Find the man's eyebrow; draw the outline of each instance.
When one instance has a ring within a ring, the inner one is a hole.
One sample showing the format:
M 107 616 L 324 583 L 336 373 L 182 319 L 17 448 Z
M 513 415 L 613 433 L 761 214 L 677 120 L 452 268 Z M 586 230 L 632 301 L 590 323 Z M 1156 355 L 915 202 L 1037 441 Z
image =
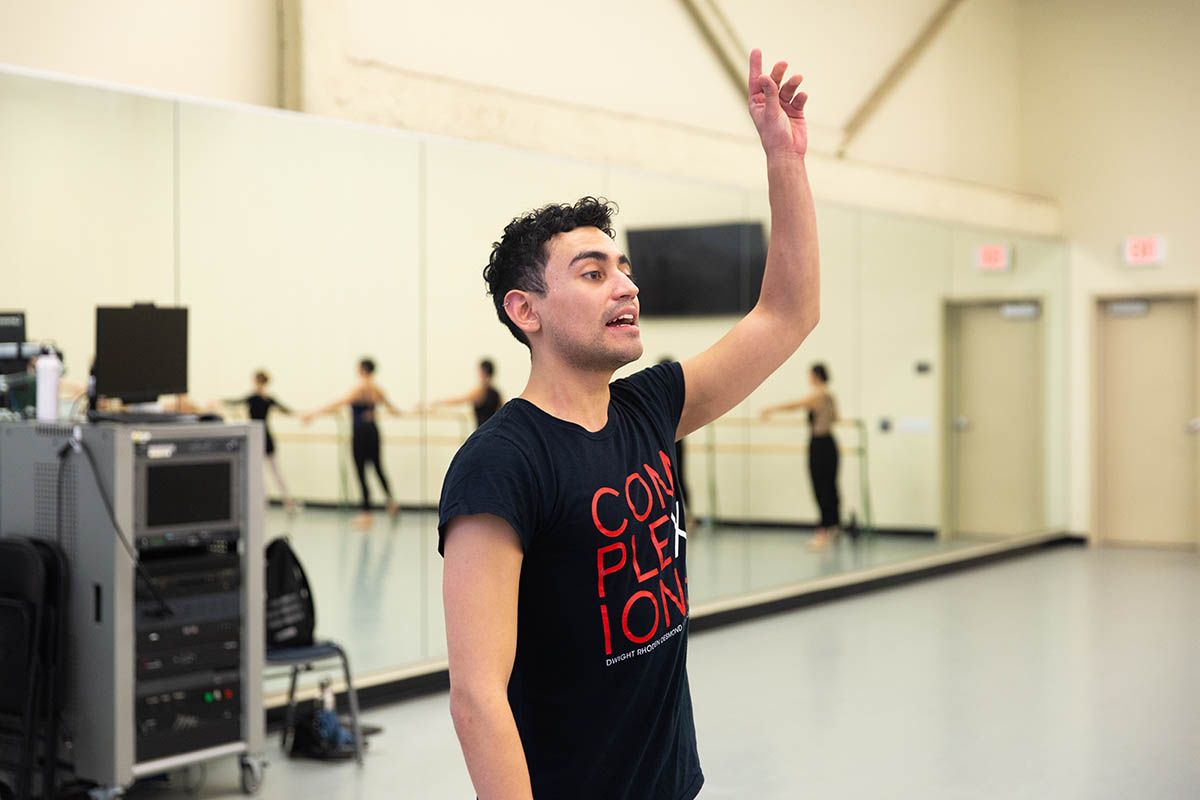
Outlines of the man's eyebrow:
M 578 261 L 589 260 L 608 261 L 608 254 L 602 251 L 596 250 L 582 251 L 574 257 L 568 265 L 573 267 Z M 617 260 L 619 264 L 623 264 L 627 265 L 630 263 L 627 257 L 622 253 Z

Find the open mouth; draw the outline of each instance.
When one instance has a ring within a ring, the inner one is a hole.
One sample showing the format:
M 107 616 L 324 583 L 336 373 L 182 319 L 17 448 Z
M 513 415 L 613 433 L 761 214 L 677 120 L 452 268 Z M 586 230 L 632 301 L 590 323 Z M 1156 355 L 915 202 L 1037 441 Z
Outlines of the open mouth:
M 612 328 L 631 328 L 636 327 L 636 320 L 633 314 L 626 313 L 615 317 L 606 323 L 606 326 Z

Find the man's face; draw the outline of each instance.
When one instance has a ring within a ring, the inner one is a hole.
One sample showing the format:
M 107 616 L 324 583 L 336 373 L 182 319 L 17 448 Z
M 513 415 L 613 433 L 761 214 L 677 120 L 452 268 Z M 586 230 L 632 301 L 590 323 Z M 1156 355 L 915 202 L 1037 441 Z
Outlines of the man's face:
M 555 235 L 547 244 L 546 294 L 534 300 L 544 336 L 544 344 L 556 350 L 570 363 L 582 369 L 611 371 L 640 358 L 644 350 L 640 338 L 638 289 L 632 278 L 628 260 L 605 233 L 594 227 L 586 227 Z

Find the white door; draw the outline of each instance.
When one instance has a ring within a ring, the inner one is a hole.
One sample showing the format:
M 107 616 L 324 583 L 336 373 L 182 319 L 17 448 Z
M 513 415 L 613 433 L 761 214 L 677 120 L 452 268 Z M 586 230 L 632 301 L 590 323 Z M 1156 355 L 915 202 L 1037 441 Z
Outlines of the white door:
M 1040 531 L 1044 524 L 1044 457 L 1043 326 L 1040 305 L 1036 302 L 951 305 L 947 322 L 948 347 L 947 404 L 949 431 L 949 503 L 951 532 L 956 535 L 991 538 L 1022 535 Z
M 1098 471 L 1097 506 L 1100 537 L 1105 541 L 1145 545 L 1192 546 L 1197 545 L 1198 445 L 1200 438 L 1200 409 L 1197 405 L 1196 301 L 1189 299 L 1132 300 L 1100 302 L 1098 322 Z

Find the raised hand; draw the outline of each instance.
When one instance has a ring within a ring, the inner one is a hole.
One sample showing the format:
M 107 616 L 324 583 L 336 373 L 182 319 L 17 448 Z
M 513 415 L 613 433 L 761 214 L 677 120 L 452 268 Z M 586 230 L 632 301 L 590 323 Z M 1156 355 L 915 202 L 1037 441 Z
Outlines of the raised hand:
M 779 155 L 805 156 L 807 148 L 807 130 L 803 110 L 808 97 L 806 93 L 797 90 L 802 80 L 802 75 L 793 75 L 786 82 L 782 82 L 787 69 L 787 62 L 778 62 L 768 76 L 762 72 L 762 55 L 760 50 L 755 49 L 750 52 L 748 98 L 750 115 L 758 132 L 764 150 L 768 156 Z

